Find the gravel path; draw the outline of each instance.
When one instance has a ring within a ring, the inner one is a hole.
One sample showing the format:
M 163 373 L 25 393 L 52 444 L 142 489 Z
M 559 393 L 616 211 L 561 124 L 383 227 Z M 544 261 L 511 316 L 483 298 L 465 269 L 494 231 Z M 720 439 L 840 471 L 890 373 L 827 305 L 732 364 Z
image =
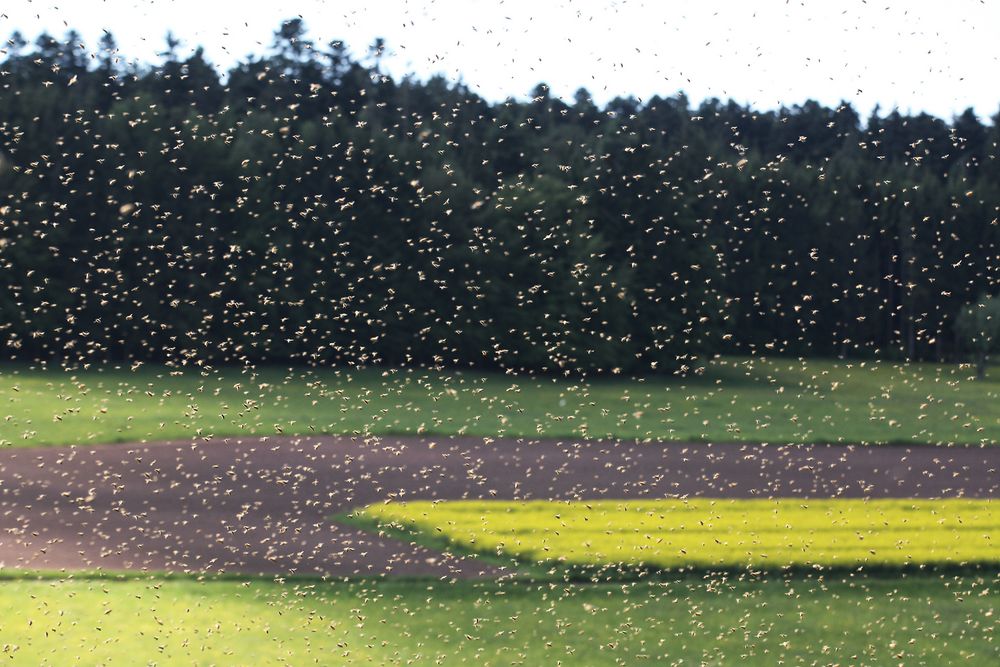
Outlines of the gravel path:
M 321 573 L 335 576 L 380 575 L 493 576 L 498 570 L 474 559 L 460 559 L 332 523 L 325 517 L 383 499 L 536 498 L 619 498 L 696 496 L 733 497 L 994 497 L 1000 494 L 1000 448 L 880 447 L 666 443 L 644 444 L 463 438 L 413 438 L 287 437 L 62 448 L 0 450 L 0 568 L 202 571 L 216 573 Z

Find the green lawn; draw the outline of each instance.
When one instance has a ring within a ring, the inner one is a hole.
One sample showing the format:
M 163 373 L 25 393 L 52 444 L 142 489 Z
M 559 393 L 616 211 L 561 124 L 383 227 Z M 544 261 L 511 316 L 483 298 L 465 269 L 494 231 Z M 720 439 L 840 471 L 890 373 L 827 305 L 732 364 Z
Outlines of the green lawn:
M 71 371 L 5 366 L 0 373 L 0 444 L 18 446 L 148 440 L 246 434 L 306 433 L 447 434 L 786 442 L 921 443 L 990 443 L 1000 440 L 1000 371 L 977 383 L 968 367 L 725 358 L 710 363 L 699 376 L 584 381 L 459 372 L 442 373 L 400 370 L 220 369 L 205 371 L 159 367 L 105 367 Z
M 601 585 L 393 581 L 348 583 L 172 580 L 8 581 L 0 583 L 0 633 L 5 665 L 175 664 L 260 665 L 282 664 L 445 665 L 524 665 L 741 664 L 994 665 L 1000 657 L 997 641 L 998 580 L 972 576 L 922 577 L 772 578 L 761 581 L 681 579 Z
M 699 498 L 690 500 L 596 501 L 423 501 L 373 504 L 346 517 L 346 521 L 409 535 L 417 541 L 443 548 L 529 563 L 557 563 L 572 567 L 597 568 L 620 565 L 661 569 L 694 568 L 756 569 L 809 568 L 896 568 L 911 565 L 957 567 L 1000 564 L 1000 545 L 992 538 L 1000 533 L 1000 514 L 994 514 L 992 500 L 941 499 L 935 500 L 875 500 L 821 499 L 719 500 Z

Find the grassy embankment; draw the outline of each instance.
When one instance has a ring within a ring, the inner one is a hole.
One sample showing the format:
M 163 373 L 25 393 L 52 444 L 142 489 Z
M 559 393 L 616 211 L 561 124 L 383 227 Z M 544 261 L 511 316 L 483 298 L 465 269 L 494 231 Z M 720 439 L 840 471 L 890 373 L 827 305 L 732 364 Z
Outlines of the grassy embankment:
M 996 579 L 969 575 L 932 577 L 774 577 L 756 581 L 686 578 L 666 581 L 580 586 L 517 583 L 367 582 L 349 583 L 238 581 L 8 581 L 0 585 L 0 625 L 5 663 L 16 665 L 125 664 L 311 664 L 508 665 L 733 664 L 756 665 L 862 664 L 993 665 L 1000 655 L 995 637 L 998 599 Z
M 147 366 L 66 371 L 7 366 L 0 373 L 0 446 L 142 441 L 213 436 L 335 433 L 617 438 L 728 441 L 886 443 L 992 443 L 1000 440 L 1000 374 L 978 383 L 969 368 L 957 366 L 724 358 L 710 363 L 702 374 L 685 378 L 607 379 L 587 381 L 474 373 L 393 370 L 225 369 L 204 372 Z

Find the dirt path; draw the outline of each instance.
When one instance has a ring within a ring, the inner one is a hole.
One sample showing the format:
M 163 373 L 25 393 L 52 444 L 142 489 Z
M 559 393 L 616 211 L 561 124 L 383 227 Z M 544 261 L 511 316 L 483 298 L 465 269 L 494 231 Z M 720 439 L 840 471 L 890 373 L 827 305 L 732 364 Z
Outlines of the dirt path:
M 1000 495 L 1000 448 L 980 448 L 717 445 L 676 443 L 635 445 L 613 443 L 429 438 L 296 437 L 235 439 L 76 448 L 12 449 L 0 451 L 0 568 L 118 569 L 258 573 L 324 573 L 337 576 L 389 574 L 456 576 L 492 575 L 497 571 L 475 560 L 462 560 L 330 523 L 327 516 L 382 499 L 535 498 L 624 498 L 699 495 L 722 497 L 927 497 L 950 496 L 993 497 Z

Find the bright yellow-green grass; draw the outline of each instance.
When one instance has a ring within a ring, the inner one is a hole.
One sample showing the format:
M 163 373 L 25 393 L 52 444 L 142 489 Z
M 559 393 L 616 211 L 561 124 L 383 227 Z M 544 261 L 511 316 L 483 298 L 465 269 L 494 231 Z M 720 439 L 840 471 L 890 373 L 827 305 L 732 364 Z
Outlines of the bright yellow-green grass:
M 615 378 L 595 380 L 519 377 L 473 371 L 456 372 L 380 369 L 181 369 L 147 365 L 66 370 L 0 366 L 0 446 L 113 442 L 249 434 L 337 433 L 576 437 L 778 442 L 923 443 L 994 443 L 1000 439 L 1000 372 L 979 383 L 969 367 L 783 359 L 720 358 L 685 377 Z
M 482 501 L 426 501 L 374 504 L 355 513 L 355 520 L 375 522 L 386 528 L 414 532 L 419 540 L 446 542 L 458 550 L 510 557 L 523 562 L 557 562 L 572 566 L 626 565 L 659 568 L 768 568 L 946 566 L 1000 563 L 1000 514 L 994 513 L 991 500 L 940 499 L 936 500 L 813 500 L 791 499 L 753 500 L 719 500 L 699 498 L 688 500 L 532 502 Z
M 996 637 L 998 610 L 997 580 L 989 576 L 943 575 L 882 578 L 865 576 L 767 578 L 760 580 L 686 578 L 602 585 L 391 581 L 351 583 L 151 580 L 62 582 L 15 580 L 0 583 L 0 648 L 4 664 L 29 666 L 112 665 L 537 665 L 592 666 L 615 665 L 997 665 L 1000 654 Z

